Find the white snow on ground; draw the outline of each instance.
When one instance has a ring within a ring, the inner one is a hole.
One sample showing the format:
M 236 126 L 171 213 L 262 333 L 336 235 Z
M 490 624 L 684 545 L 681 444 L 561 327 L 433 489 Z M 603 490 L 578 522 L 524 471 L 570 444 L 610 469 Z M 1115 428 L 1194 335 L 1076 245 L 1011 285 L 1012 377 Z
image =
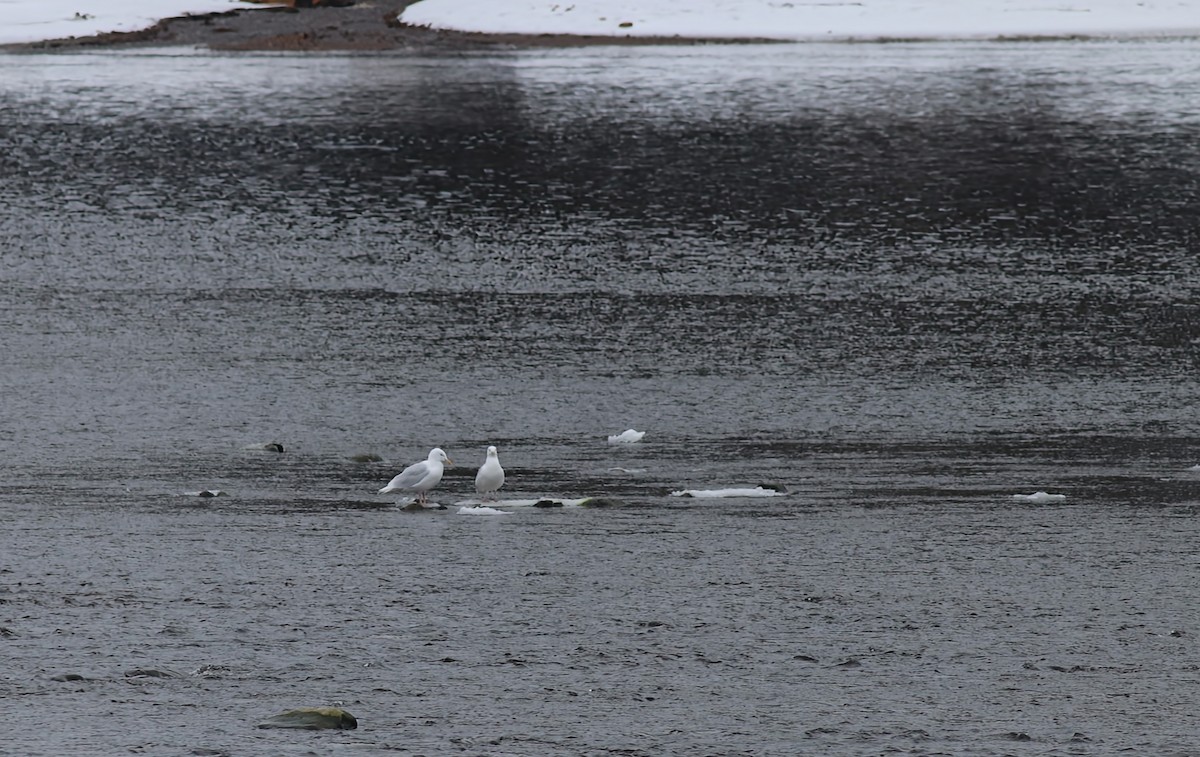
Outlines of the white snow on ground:
M 404 11 L 403 22 L 440 28 L 497 33 L 548 33 L 625 36 L 681 36 L 711 38 L 768 38 L 790 40 L 833 40 L 895 38 L 986 38 L 1015 35 L 1060 35 L 1200 36 L 1200 0 L 421 0 Z M 0 0 L 0 44 L 80 36 L 112 31 L 137 31 L 167 17 L 253 7 L 237 0 Z
M 908 38 L 986 38 L 1016 35 L 1200 35 L 1200 0 L 422 0 L 405 10 L 400 20 L 410 24 L 477 32 L 635 36 L 680 36 L 710 38 L 769 38 L 786 40 Z
M 0 44 L 18 43 L 86 36 L 113 31 L 125 32 L 136 31 L 152 26 L 161 19 L 199 13 L 221 12 L 241 8 L 263 7 L 235 0 L 0 0 Z

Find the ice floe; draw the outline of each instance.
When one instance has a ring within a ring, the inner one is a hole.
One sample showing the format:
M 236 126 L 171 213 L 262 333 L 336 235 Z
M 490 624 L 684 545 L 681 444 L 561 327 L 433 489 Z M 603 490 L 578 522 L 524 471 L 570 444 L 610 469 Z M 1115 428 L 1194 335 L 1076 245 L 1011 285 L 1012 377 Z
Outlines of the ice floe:
M 511 512 L 484 505 L 476 505 L 472 506 L 463 506 L 458 509 L 458 514 L 463 515 L 492 516 L 495 515 L 511 515 Z
M 1048 493 L 1044 491 L 1038 491 L 1031 494 L 1016 494 L 1012 495 L 1012 499 L 1034 503 L 1041 503 L 1060 502 L 1066 500 L 1066 495 Z
M 642 431 L 640 432 L 633 429 L 629 429 L 619 434 L 607 436 L 607 440 L 609 444 L 630 444 L 640 442 L 647 432 Z
M 672 491 L 670 496 L 681 497 L 706 498 L 736 498 L 773 497 L 786 496 L 786 493 L 772 488 L 759 486 L 751 488 L 732 488 L 701 490 L 690 489 L 686 490 Z
M 613 504 L 613 500 L 596 497 L 588 497 L 575 499 L 551 497 L 542 497 L 535 499 L 504 499 L 487 503 L 487 505 L 493 505 L 508 508 L 559 508 L 572 507 L 601 506 Z M 487 506 L 481 499 L 468 499 L 456 502 L 455 506 L 466 508 Z

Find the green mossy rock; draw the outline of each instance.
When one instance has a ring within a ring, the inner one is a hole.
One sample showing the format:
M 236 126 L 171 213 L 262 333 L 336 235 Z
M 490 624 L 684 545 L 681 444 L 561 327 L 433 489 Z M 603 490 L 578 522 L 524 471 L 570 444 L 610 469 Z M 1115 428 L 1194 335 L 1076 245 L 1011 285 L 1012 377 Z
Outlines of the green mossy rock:
M 287 711 L 258 724 L 258 728 L 299 729 L 312 730 L 330 729 L 341 730 L 357 729 L 357 719 L 348 712 L 338 707 L 304 707 Z

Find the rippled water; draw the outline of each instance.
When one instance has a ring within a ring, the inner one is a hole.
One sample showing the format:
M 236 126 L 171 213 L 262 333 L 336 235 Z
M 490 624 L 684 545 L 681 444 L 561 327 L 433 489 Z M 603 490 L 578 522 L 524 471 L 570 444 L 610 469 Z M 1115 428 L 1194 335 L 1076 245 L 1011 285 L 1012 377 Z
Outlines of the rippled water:
M 1200 48 L 1180 41 L 592 49 L 430 57 L 222 55 L 162 50 L 0 58 L 0 445 L 5 529 L 0 529 L 0 697 L 19 718 L 0 754 L 599 754 L 1187 754 L 1199 740 L 1190 696 L 1200 670 L 1197 573 L 1200 178 Z M 448 504 L 467 498 L 487 444 L 499 446 L 510 497 L 608 497 L 610 508 L 522 509 L 501 517 L 401 512 L 375 490 L 437 444 L 457 460 L 434 496 Z M 298 734 L 253 728 L 280 709 L 338 701 L 360 719 L 357 732 Z M 679 499 L 672 490 L 780 485 L 788 496 L 765 499 Z M 648 432 L 641 445 L 609 446 L 604 437 L 632 427 Z M 1066 493 L 1064 504 L 1019 504 L 1013 493 Z M 137 667 L 178 672 L 175 678 L 127 678 Z M 271 440 L 283 454 L 244 448 Z

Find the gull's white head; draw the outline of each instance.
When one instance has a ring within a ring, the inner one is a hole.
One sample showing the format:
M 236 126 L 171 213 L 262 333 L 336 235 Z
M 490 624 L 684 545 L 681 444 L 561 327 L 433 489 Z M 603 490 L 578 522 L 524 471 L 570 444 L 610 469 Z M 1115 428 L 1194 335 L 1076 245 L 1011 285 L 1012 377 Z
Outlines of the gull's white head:
M 447 464 L 453 466 L 453 462 L 441 448 L 435 448 L 431 450 L 427 459 L 431 462 L 437 462 Z
M 487 449 L 487 457 L 492 458 L 497 457 L 497 448 L 494 446 L 489 446 Z

